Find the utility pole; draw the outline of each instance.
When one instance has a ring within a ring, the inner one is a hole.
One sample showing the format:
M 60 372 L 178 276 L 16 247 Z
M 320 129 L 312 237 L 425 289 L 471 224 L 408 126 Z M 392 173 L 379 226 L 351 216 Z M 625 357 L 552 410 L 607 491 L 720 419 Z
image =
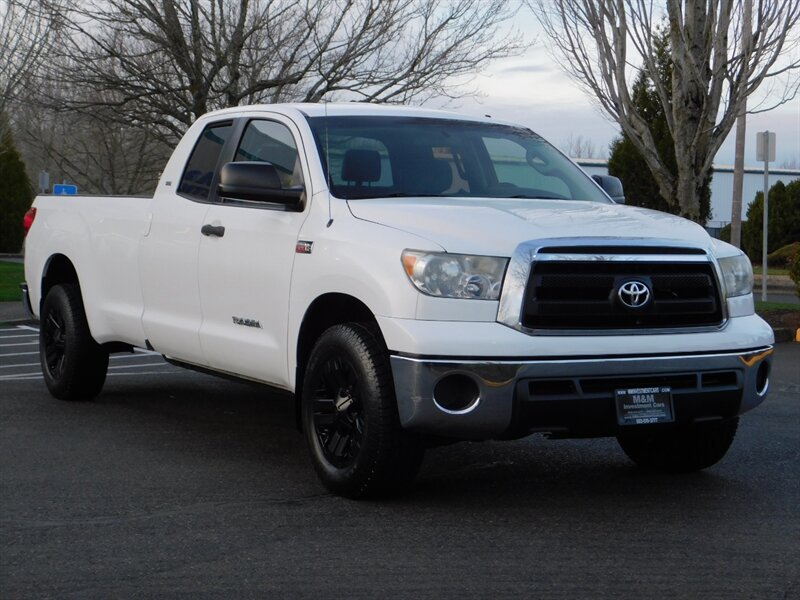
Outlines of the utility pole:
M 731 216 L 731 243 L 738 248 L 741 247 L 741 221 L 743 186 L 747 101 L 746 96 L 743 100 L 741 109 L 737 117 L 736 127 L 733 190 Z M 751 49 L 752 35 L 752 0 L 744 0 L 743 7 L 742 35 L 741 48 L 743 56 L 743 68 L 746 70 Z
M 763 220 L 762 243 L 762 301 L 767 301 L 767 290 L 768 268 L 767 260 L 768 248 L 769 192 L 769 162 L 775 161 L 776 155 L 776 135 L 774 132 L 766 131 L 757 133 L 757 160 L 764 162 Z

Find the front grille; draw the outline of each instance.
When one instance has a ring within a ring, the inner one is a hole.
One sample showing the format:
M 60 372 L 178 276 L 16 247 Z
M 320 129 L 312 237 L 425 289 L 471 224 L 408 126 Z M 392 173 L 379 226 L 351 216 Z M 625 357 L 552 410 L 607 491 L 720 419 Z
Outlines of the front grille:
M 620 431 L 617 421 L 614 397 L 615 390 L 636 387 L 667 386 L 671 387 L 676 423 L 686 425 L 698 421 L 734 417 L 740 410 L 743 387 L 743 372 L 738 370 L 691 372 L 626 376 L 582 376 L 546 379 L 521 379 L 515 389 L 515 427 L 526 432 L 538 431 L 547 432 L 556 437 L 606 436 L 615 435 Z
M 629 376 L 589 376 L 570 378 L 532 379 L 527 380 L 527 388 L 525 398 L 532 401 L 571 398 L 614 398 L 614 390 L 626 388 L 668 386 L 675 392 L 697 394 L 720 391 L 741 390 L 742 386 L 741 373 L 735 370 L 728 371 L 694 372 Z
M 522 325 L 532 329 L 613 329 L 668 328 L 714 326 L 722 323 L 722 309 L 712 264 L 704 262 L 673 263 L 626 261 L 534 261 L 525 294 Z M 621 286 L 633 281 L 645 284 L 650 290 L 650 300 L 641 307 L 633 308 L 626 306 L 621 300 L 618 293 Z

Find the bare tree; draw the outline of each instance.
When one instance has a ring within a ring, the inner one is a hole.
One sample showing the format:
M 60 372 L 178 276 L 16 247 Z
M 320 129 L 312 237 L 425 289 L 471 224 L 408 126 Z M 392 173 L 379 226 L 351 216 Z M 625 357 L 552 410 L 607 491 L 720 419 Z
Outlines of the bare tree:
M 367 101 L 405 102 L 413 98 L 453 93 L 453 77 L 473 73 L 493 59 L 509 55 L 524 47 L 516 36 L 498 36 L 499 29 L 514 13 L 510 2 L 474 2 L 467 0 L 262 0 L 76 0 L 67 20 L 74 28 L 54 76 L 75 83 L 81 93 L 54 99 L 60 107 L 90 111 L 103 107 L 122 124 L 156 124 L 165 139 L 178 137 L 195 118 L 212 109 L 246 103 L 288 101 L 319 101 L 322 97 Z
M 570 134 L 561 148 L 570 158 L 601 158 L 602 154 L 597 149 L 593 141 L 581 135 Z
M 0 114 L 7 114 L 11 111 L 12 105 L 29 86 L 30 81 L 36 72 L 51 46 L 60 29 L 58 17 L 59 0 L 0 0 Z M 6 120 L 2 118 L 0 128 L 5 127 Z
M 45 98 L 56 95 L 47 82 L 40 82 L 40 88 L 29 90 L 28 102 L 18 104 L 14 111 L 17 145 L 31 173 L 48 171 L 52 183 L 63 182 L 77 184 L 82 192 L 101 194 L 140 194 L 152 192 L 155 188 L 158 177 L 172 149 L 158 137 L 152 129 L 117 122 L 109 109 L 100 106 L 94 112 L 58 111 L 48 106 Z M 60 89 L 57 95 L 70 96 L 72 91 Z
M 795 0 L 760 0 L 752 16 L 752 37 L 742 40 L 742 0 L 666 0 L 666 12 L 673 63 L 671 92 L 658 80 L 654 46 L 659 22 L 666 16 L 649 0 L 529 0 L 553 44 L 554 53 L 564 69 L 596 99 L 602 109 L 615 120 L 645 158 L 663 197 L 689 217 L 698 218 L 700 190 L 716 153 L 730 131 L 746 99 L 766 82 L 775 82 L 779 77 L 796 75 L 800 62 L 797 52 L 800 3 Z M 659 157 L 647 122 L 632 103 L 630 84 L 640 70 L 644 70 L 653 82 L 666 114 L 668 126 L 674 141 L 678 173 L 674 176 Z M 796 77 L 782 84 L 773 105 L 790 100 L 797 94 L 800 81 Z

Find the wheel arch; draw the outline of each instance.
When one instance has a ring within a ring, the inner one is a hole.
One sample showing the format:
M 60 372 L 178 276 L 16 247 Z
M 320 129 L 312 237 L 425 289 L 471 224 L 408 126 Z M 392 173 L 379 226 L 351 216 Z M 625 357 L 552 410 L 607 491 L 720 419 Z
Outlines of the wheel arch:
M 80 281 L 75 267 L 71 260 L 64 254 L 57 253 L 52 255 L 47 259 L 42 273 L 40 299 L 40 315 L 41 313 L 41 308 L 48 293 L 52 287 L 62 284 L 71 283 L 77 284 L 80 292 Z
M 326 293 L 316 298 L 307 308 L 304 315 L 298 332 L 296 348 L 295 391 L 295 398 L 298 429 L 302 426 L 299 411 L 302 386 L 306 366 L 315 342 L 325 330 L 335 325 L 350 322 L 358 322 L 372 324 L 381 341 L 385 345 L 374 314 L 366 304 L 357 298 L 348 294 L 340 293 Z

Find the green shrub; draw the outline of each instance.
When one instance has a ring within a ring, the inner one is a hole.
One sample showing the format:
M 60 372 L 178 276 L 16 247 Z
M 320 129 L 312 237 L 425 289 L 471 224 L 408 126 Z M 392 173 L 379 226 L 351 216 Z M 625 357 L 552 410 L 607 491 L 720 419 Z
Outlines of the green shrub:
M 800 241 L 800 178 L 788 184 L 778 182 L 770 188 L 769 194 L 768 253 L 772 253 L 787 245 Z M 760 262 L 762 251 L 763 215 L 763 192 L 758 192 L 754 200 L 748 205 L 747 214 L 747 221 L 742 224 L 742 246 L 753 262 Z
M 800 252 L 800 241 L 785 245 L 771 253 L 767 255 L 768 266 L 776 268 L 788 268 L 792 260 L 797 253 Z
M 796 294 L 800 297 L 800 250 L 798 250 L 791 259 L 789 263 L 789 274 L 790 278 L 794 281 L 795 285 Z

